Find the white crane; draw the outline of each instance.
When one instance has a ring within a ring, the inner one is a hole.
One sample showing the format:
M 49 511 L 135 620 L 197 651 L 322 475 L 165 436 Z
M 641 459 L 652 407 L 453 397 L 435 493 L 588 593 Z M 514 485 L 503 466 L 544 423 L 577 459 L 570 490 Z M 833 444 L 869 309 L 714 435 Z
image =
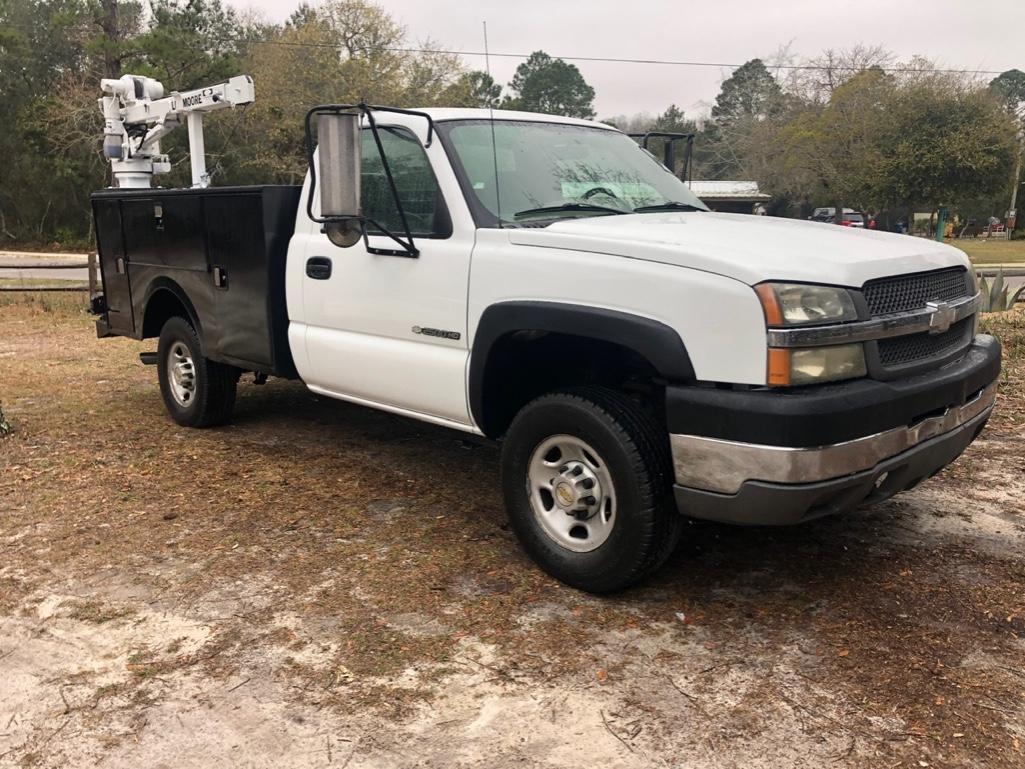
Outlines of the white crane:
M 105 120 L 103 154 L 110 160 L 116 186 L 123 188 L 150 188 L 154 174 L 165 173 L 171 169 L 168 156 L 160 151 L 160 139 L 184 121 L 188 126 L 193 188 L 206 188 L 209 183 L 209 176 L 206 170 L 202 115 L 208 112 L 249 104 L 256 98 L 252 78 L 246 75 L 236 76 L 214 86 L 183 92 L 173 92 L 165 98 L 163 85 L 157 80 L 142 76 L 126 75 L 118 79 L 102 79 L 101 88 L 105 95 L 98 101 Z

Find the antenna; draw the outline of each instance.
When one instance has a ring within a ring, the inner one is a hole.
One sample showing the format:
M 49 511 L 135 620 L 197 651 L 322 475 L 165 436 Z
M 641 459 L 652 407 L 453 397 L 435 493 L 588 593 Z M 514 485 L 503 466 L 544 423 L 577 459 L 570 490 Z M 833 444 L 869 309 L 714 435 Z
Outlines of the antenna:
M 493 101 L 489 93 L 488 98 L 489 117 L 493 154 L 496 206 L 498 210 L 498 228 L 502 229 L 502 212 L 500 200 L 500 191 L 495 130 Z M 491 79 L 489 53 L 487 31 L 487 22 L 483 21 L 483 29 L 485 60 L 486 70 L 489 80 Z

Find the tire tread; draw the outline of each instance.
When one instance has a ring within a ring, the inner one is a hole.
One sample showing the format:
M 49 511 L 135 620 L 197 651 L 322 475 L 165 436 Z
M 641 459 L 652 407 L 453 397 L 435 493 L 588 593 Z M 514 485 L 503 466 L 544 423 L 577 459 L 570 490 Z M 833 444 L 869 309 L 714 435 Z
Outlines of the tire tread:
M 185 426 L 197 428 L 215 427 L 227 423 L 233 414 L 237 391 L 238 371 L 235 367 L 210 360 L 202 355 L 202 346 L 195 328 L 187 319 L 178 316 L 168 319 L 161 331 L 159 348 L 158 368 L 161 391 L 168 411 L 176 422 Z M 167 389 L 165 366 L 166 348 L 171 338 L 182 338 L 187 342 L 193 354 L 193 361 L 197 371 L 197 389 L 194 410 L 181 410 Z
M 638 531 L 639 541 L 634 560 L 616 569 L 616 573 L 605 573 L 570 583 L 594 593 L 612 592 L 644 580 L 663 564 L 676 546 L 683 528 L 683 520 L 672 504 L 671 493 L 673 471 L 667 433 L 658 421 L 624 393 L 608 387 L 587 385 L 563 389 L 540 396 L 526 405 L 513 421 L 508 434 L 515 435 L 521 417 L 537 408 L 553 405 L 581 408 L 604 423 L 625 453 L 629 465 L 635 469 L 639 483 L 640 506 L 631 519 L 643 529 Z

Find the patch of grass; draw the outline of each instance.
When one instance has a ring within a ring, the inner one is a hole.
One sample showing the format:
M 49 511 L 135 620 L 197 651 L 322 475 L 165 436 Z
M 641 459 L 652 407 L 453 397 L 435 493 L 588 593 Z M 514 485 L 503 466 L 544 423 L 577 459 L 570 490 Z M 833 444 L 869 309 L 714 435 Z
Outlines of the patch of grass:
M 169 674 L 201 664 L 208 675 L 218 666 L 218 659 L 222 654 L 227 657 L 239 647 L 241 635 L 237 630 L 227 630 L 211 640 L 201 648 L 191 653 L 180 654 L 181 645 L 176 641 L 171 643 L 162 655 L 155 647 L 143 646 L 136 649 L 128 657 L 126 666 L 135 679 L 147 679 Z
M 27 253 L 62 254 L 76 256 L 85 256 L 87 251 L 95 248 L 92 240 L 88 238 L 80 238 L 69 236 L 45 242 L 39 241 L 9 241 L 0 245 L 0 251 L 11 253 Z
M 0 291 L 0 307 L 15 307 L 21 310 L 30 310 L 34 314 L 44 313 L 87 314 L 89 307 L 88 291 L 51 292 L 27 291 L 34 286 L 80 286 L 82 281 L 52 280 L 36 280 L 0 278 L 0 288 L 27 289 L 14 291 Z
M 1003 363 L 998 396 L 998 403 L 990 422 L 993 427 L 1019 427 L 1025 420 L 1025 307 L 1020 306 L 1007 312 L 985 314 L 981 316 L 980 331 L 994 335 L 999 339 L 1003 348 Z
M 97 702 L 102 699 L 113 696 L 124 688 L 124 683 L 106 683 L 97 688 L 94 694 L 94 698 Z
M 949 240 L 948 243 L 962 250 L 967 254 L 974 264 L 979 265 L 1005 263 L 1022 263 L 1025 267 L 1025 240 L 1008 241 L 1004 240 L 974 239 L 966 239 L 962 240 Z
M 88 600 L 71 604 L 67 616 L 72 619 L 97 624 L 102 624 L 117 619 L 128 617 L 136 612 L 126 607 L 114 607 L 95 600 Z
M 131 653 L 128 658 L 126 668 L 137 678 L 144 679 L 153 677 L 170 669 L 173 665 L 173 658 L 155 659 L 155 652 L 147 648 L 143 648 Z

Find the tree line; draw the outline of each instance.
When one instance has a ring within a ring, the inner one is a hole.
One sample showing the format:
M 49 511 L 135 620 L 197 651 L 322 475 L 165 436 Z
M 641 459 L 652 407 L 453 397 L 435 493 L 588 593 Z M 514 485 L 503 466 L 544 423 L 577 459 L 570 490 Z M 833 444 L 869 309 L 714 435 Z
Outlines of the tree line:
M 618 123 L 633 130 L 659 130 L 695 133 L 694 179 L 753 179 L 774 196 L 769 213 L 806 217 L 815 206 L 848 207 L 880 215 L 881 223 L 912 220 L 913 212 L 949 207 L 967 218 L 1003 217 L 1018 179 L 1025 136 L 1025 73 L 1012 69 L 986 83 L 963 74 L 939 70 L 928 61 L 897 62 L 885 49 L 857 47 L 847 51 L 827 51 L 822 57 L 780 69 L 755 58 L 734 71 L 724 82 L 706 120 L 688 120 L 675 105 L 654 118 L 620 118 Z
M 521 64 L 504 88 L 485 72 L 469 69 L 434 40 L 411 40 L 403 26 L 372 0 L 330 0 L 300 7 L 281 25 L 210 0 L 0 0 L 0 243 L 87 245 L 93 236 L 88 193 L 109 184 L 109 168 L 99 151 L 103 123 L 97 105 L 100 78 L 132 73 L 158 78 L 168 90 L 187 90 L 243 73 L 254 76 L 258 100 L 246 109 L 213 114 L 207 121 L 206 148 L 213 184 L 298 183 L 306 170 L 301 117 L 312 104 L 365 102 L 403 106 L 493 107 L 593 118 L 595 93 L 576 66 L 538 50 Z M 1014 70 L 988 84 L 940 71 L 923 60 L 897 65 L 885 51 L 860 47 L 844 52 L 828 52 L 798 69 L 753 59 L 726 78 L 708 114 L 694 120 L 673 104 L 657 116 L 618 116 L 605 121 L 631 131 L 654 130 L 695 133 L 694 178 L 756 180 L 774 195 L 772 213 L 804 216 L 812 205 L 845 205 L 865 210 L 902 211 L 954 204 L 985 216 L 1005 209 L 1025 118 L 1025 74 Z M 171 134 L 163 144 L 175 164 L 164 186 L 189 183 L 185 131 Z

